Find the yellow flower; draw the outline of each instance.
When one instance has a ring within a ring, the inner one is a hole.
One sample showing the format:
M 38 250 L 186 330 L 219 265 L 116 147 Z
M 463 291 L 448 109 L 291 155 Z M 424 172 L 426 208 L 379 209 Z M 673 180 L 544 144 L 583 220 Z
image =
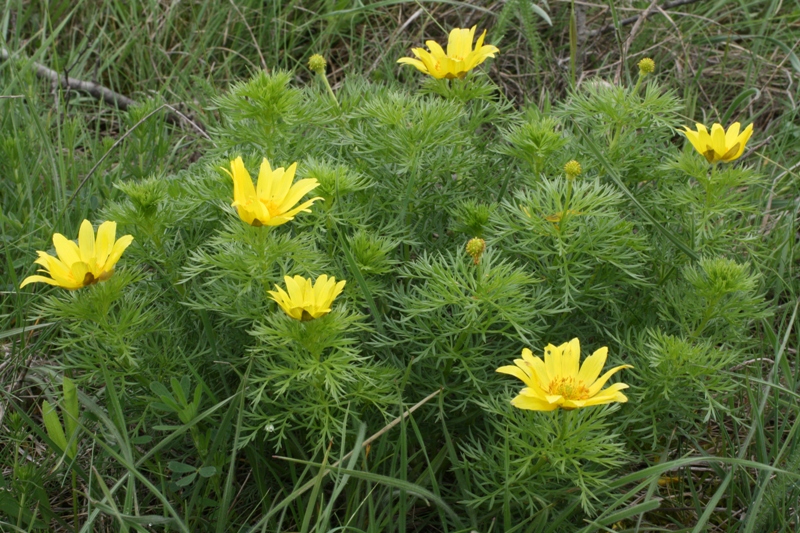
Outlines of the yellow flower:
M 307 193 L 320 185 L 316 179 L 302 179 L 292 185 L 296 169 L 296 162 L 285 170 L 281 167 L 273 171 L 265 157 L 262 162 L 256 187 L 254 187 L 249 173 L 245 167 L 241 157 L 231 161 L 231 172 L 223 168 L 233 179 L 234 191 L 234 201 L 231 205 L 237 208 L 237 212 L 243 221 L 254 226 L 277 226 L 292 220 L 296 214 L 302 211 L 311 212 L 309 208 L 320 196 L 307 201 L 295 207 L 296 203 Z
M 303 321 L 307 321 L 318 318 L 330 312 L 333 300 L 341 293 L 346 282 L 345 279 L 337 283 L 335 278 L 321 275 L 312 286 L 312 280 L 297 276 L 285 276 L 286 292 L 276 284 L 276 291 L 268 291 L 272 299 L 277 302 L 284 311 L 292 318 Z
M 601 388 L 613 374 L 624 368 L 633 368 L 629 365 L 623 365 L 613 368 L 598 378 L 607 358 L 607 347 L 602 347 L 586 358 L 582 366 L 579 366 L 580 354 L 580 342 L 576 337 L 569 342 L 556 347 L 551 344 L 545 347 L 544 362 L 541 358 L 533 356 L 531 350 L 526 348 L 522 350 L 522 359 L 515 359 L 515 366 L 503 366 L 496 371 L 518 377 L 527 385 L 511 402 L 516 408 L 543 411 L 551 411 L 557 408 L 572 409 L 614 402 L 627 402 L 627 397 L 620 392 L 629 386 L 623 383 L 616 383 L 603 390 Z
M 430 75 L 437 79 L 451 79 L 456 78 L 463 79 L 469 71 L 500 51 L 494 45 L 483 45 L 486 29 L 479 37 L 473 50 L 472 45 L 476 28 L 475 26 L 469 29 L 454 28 L 450 33 L 446 54 L 439 44 L 431 40 L 425 42 L 430 51 L 420 48 L 413 48 L 412 52 L 418 59 L 403 57 L 396 62 L 412 65 L 422 72 Z
M 740 134 L 740 123 L 736 122 L 731 125 L 726 132 L 721 124 L 716 123 L 712 125 L 710 135 L 704 124 L 696 123 L 697 131 L 685 128 L 684 134 L 698 152 L 706 158 L 709 163 L 724 162 L 732 162 L 741 156 L 752 133 L 753 127 L 751 123 Z
M 106 221 L 98 227 L 96 239 L 92 224 L 87 220 L 83 220 L 79 231 L 78 244 L 65 238 L 62 234 L 57 233 L 53 234 L 53 242 L 58 258 L 54 257 L 42 251 L 37 251 L 39 256 L 35 263 L 44 267 L 38 271 L 50 274 L 50 278 L 40 275 L 35 275 L 25 278 L 20 286 L 20 289 L 30 283 L 41 282 L 72 290 L 81 288 L 109 278 L 113 273 L 114 267 L 124 251 L 134 239 L 131 235 L 126 235 L 116 240 L 116 222 Z

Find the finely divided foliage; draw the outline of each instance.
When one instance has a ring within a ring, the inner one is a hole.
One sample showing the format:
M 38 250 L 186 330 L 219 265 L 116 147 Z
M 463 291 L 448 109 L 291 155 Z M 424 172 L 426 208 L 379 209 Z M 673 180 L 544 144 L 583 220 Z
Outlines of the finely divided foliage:
M 421 79 L 408 86 L 376 82 L 352 71 L 335 86 L 326 80 L 326 57 L 311 55 L 312 82 L 304 85 L 293 72 L 262 69 L 212 99 L 219 119 L 199 160 L 174 173 L 161 173 L 141 156 L 131 179 L 113 183 L 119 194 L 81 224 L 76 243 L 49 227 L 56 256 L 40 250 L 36 261 L 50 277 L 30 275 L 12 288 L 36 303 L 25 310 L 27 338 L 48 361 L 31 371 L 46 400 L 13 401 L 4 421 L 15 449 L 0 466 L 0 529 L 100 531 L 519 531 L 540 532 L 641 531 L 730 525 L 725 517 L 711 518 L 734 475 L 729 514 L 753 512 L 739 531 L 793 530 L 798 517 L 758 511 L 759 507 L 797 512 L 785 494 L 796 494 L 797 471 L 796 408 L 778 392 L 795 395 L 794 352 L 787 348 L 786 317 L 798 310 L 773 273 L 777 268 L 767 226 L 795 229 L 789 218 L 762 222 L 760 189 L 770 186 L 747 153 L 760 131 L 751 124 L 687 128 L 682 99 L 659 83 L 657 62 L 641 58 L 636 84 L 587 80 L 546 105 L 515 106 L 486 73 L 501 53 L 486 30 L 452 27 L 446 51 L 432 39 L 400 61 Z M 31 270 L 31 257 L 6 257 L 15 275 Z M 748 462 L 753 436 L 762 455 Z M 778 450 L 765 465 L 766 447 Z M 34 452 L 48 471 L 28 459 Z

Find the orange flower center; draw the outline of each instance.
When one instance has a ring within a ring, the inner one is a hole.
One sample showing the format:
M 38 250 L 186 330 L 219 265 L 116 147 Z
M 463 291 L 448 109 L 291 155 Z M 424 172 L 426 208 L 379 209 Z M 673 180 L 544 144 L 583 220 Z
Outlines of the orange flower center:
M 582 381 L 580 381 L 573 377 L 562 377 L 552 379 L 548 387 L 549 394 L 562 396 L 565 400 L 584 400 L 589 398 L 589 390 Z

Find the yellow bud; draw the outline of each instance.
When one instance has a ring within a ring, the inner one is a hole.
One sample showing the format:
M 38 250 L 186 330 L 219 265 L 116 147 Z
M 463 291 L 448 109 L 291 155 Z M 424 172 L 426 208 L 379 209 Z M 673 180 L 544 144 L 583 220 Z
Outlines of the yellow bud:
M 323 74 L 325 72 L 327 63 L 325 59 L 319 54 L 315 54 L 310 57 L 308 65 L 309 69 L 317 73 Z
M 572 180 L 573 179 L 582 173 L 582 169 L 580 163 L 574 160 L 571 160 L 565 164 L 564 169 L 568 179 Z
M 649 74 L 654 72 L 655 68 L 655 62 L 650 58 L 643 58 L 638 64 L 640 75 L 644 75 Z
M 485 250 L 486 244 L 484 240 L 480 238 L 476 237 L 467 242 L 466 250 L 469 255 L 473 257 L 474 264 L 478 265 L 481 256 Z

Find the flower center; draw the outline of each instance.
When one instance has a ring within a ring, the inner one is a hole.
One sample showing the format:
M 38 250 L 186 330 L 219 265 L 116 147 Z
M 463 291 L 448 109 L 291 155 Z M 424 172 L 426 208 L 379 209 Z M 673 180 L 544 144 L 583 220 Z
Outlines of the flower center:
M 281 214 L 278 204 L 271 200 L 263 199 L 259 199 L 260 202 L 265 205 L 271 217 L 277 216 Z
M 573 377 L 562 377 L 551 380 L 548 388 L 549 394 L 562 396 L 565 400 L 586 400 L 589 396 L 589 390 L 582 381 L 580 381 Z

